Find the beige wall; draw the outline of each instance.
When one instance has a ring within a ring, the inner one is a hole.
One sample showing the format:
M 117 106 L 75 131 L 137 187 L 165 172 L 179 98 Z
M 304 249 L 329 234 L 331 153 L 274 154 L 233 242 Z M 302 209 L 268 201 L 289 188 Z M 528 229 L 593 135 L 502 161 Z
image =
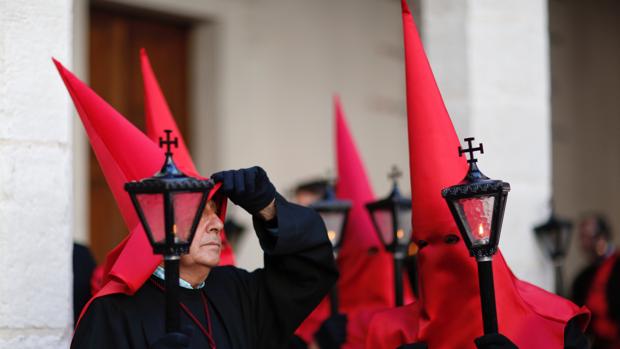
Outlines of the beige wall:
M 605 213 L 610 220 L 615 233 L 616 243 L 620 240 L 620 40 L 620 3 L 612 0 L 580 1 L 568 1 L 550 0 L 550 12 L 552 92 L 553 124 L 553 187 L 559 213 L 576 221 L 583 213 L 595 211 Z M 577 240 L 573 238 L 573 244 L 568 260 L 568 281 L 572 281 L 574 274 L 585 262 L 578 251 Z
M 203 175 L 219 169 L 246 167 L 259 164 L 265 168 L 281 192 L 287 192 L 297 181 L 321 175 L 334 168 L 332 148 L 332 93 L 340 93 L 353 133 L 356 138 L 377 193 L 385 196 L 389 188 L 387 173 L 393 163 L 408 171 L 400 2 L 394 1 L 356 0 L 335 1 L 331 0 L 225 0 L 214 1 L 194 0 L 120 0 L 116 2 L 195 18 L 198 22 L 192 38 L 194 44 L 193 81 L 193 112 L 196 149 L 192 150 Z M 260 250 L 254 235 L 249 233 L 239 252 L 239 266 L 252 268 L 262 264 Z M 233 209 L 231 213 L 249 223 L 247 215 Z M 402 181 L 403 189 L 408 192 L 408 179 Z

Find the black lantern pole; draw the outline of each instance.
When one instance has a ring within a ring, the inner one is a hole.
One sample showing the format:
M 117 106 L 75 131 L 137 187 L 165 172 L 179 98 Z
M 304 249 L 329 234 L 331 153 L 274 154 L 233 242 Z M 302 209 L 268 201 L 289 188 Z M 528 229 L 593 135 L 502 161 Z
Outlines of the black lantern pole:
M 464 179 L 456 185 L 443 189 L 442 193 L 458 226 L 461 235 L 466 244 L 471 256 L 475 257 L 477 261 L 484 333 L 487 334 L 498 333 L 498 329 L 492 266 L 492 257 L 496 252 L 499 241 L 507 196 L 510 189 L 510 184 L 499 180 L 490 179 L 479 170 L 476 163 L 475 152 L 484 153 L 482 144 L 475 148 L 471 145 L 475 138 L 465 138 L 468 145 L 467 149 L 458 148 L 459 156 L 468 153 L 469 171 Z
M 563 267 L 567 251 L 570 243 L 572 232 L 572 223 L 559 217 L 555 213 L 553 202 L 551 204 L 551 213 L 549 219 L 543 224 L 534 227 L 534 232 L 539 244 L 547 256 L 552 262 L 554 267 L 555 285 L 555 290 L 558 295 L 564 295 L 563 278 Z
M 348 215 L 352 205 L 351 201 L 337 199 L 335 194 L 333 181 L 329 181 L 323 199 L 310 205 L 310 207 L 316 210 L 321 216 L 325 224 L 327 230 L 328 238 L 331 243 L 333 248 L 334 258 L 337 258 L 338 252 L 341 246 L 344 236 L 348 219 Z M 338 314 L 339 300 L 337 285 L 335 285 L 330 292 L 330 310 L 332 315 Z
M 402 306 L 404 302 L 403 289 L 403 267 L 412 233 L 411 224 L 411 200 L 402 196 L 398 187 L 397 179 L 403 174 L 395 165 L 390 172 L 389 177 L 392 181 L 392 189 L 390 193 L 386 198 L 366 204 L 366 207 L 372 219 L 376 231 L 385 247 L 393 256 L 394 266 L 395 306 Z
M 178 146 L 178 139 L 171 140 L 171 130 L 165 130 L 166 140 L 160 138 L 159 143 L 160 147 L 166 147 L 165 160 L 161 170 L 152 177 L 126 183 L 124 188 L 129 194 L 135 209 L 155 254 L 163 255 L 165 271 L 166 332 L 178 332 L 180 328 L 179 279 L 179 262 L 181 254 L 187 254 L 207 201 L 208 194 L 213 187 L 213 182 L 209 180 L 202 180 L 186 176 L 176 166 L 172 158 L 171 146 Z

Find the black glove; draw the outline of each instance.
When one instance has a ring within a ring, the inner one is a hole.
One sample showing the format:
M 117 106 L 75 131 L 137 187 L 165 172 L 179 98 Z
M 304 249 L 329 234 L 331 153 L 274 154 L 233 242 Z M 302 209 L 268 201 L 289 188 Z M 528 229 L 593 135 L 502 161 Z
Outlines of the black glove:
M 327 320 L 325 320 L 315 335 L 315 340 L 321 349 L 338 349 L 346 342 L 347 332 L 346 334 L 347 319 L 346 315 L 342 314 L 331 315 Z
M 413 343 L 409 344 L 404 344 L 402 345 L 395 349 L 428 349 L 428 345 L 425 343 Z
M 500 334 L 488 334 L 483 336 L 482 336 L 475 339 L 475 344 L 478 349 L 517 349 L 519 348 L 506 337 Z
M 276 191 L 274 186 L 269 180 L 265 171 L 261 167 L 255 166 L 245 169 L 224 171 L 213 174 L 211 178 L 216 182 L 222 182 L 221 192 L 225 195 L 235 204 L 240 206 L 253 216 L 270 204 L 275 197 Z
M 150 349 L 183 349 L 190 348 L 190 339 L 193 334 L 193 328 L 190 326 L 184 326 L 181 330 L 181 332 L 175 332 L 167 333 L 156 341 L 150 346 Z

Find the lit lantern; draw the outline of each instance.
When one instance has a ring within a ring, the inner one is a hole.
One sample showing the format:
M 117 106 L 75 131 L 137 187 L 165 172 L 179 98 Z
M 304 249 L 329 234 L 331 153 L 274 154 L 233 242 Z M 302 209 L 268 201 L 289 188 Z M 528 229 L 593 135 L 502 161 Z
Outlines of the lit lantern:
M 496 253 L 499 241 L 507 196 L 510 189 L 510 184 L 499 180 L 488 179 L 477 167 L 477 160 L 474 155 L 477 151 L 484 153 L 482 143 L 476 148 L 471 147 L 474 138 L 465 138 L 469 149 L 458 148 L 459 157 L 468 152 L 469 171 L 460 183 L 442 190 L 442 194 L 448 205 L 462 237 L 466 244 L 471 256 L 475 257 L 478 264 L 482 309 L 485 334 L 492 333 L 497 333 L 497 318 L 496 314 L 492 267 L 492 256 Z

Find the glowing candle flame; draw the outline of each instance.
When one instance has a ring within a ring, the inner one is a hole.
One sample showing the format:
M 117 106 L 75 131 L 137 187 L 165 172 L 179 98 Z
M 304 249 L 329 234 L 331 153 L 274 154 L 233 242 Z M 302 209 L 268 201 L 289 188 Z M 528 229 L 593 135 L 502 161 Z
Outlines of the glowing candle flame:
M 399 229 L 396 234 L 396 235 L 398 239 L 402 239 L 404 236 L 404 231 L 403 229 Z
M 485 233 L 483 228 L 483 224 L 481 223 L 480 223 L 478 231 L 478 233 L 481 238 L 485 236 Z
M 330 241 L 333 241 L 336 237 L 336 232 L 332 230 L 329 230 L 327 234 Z

